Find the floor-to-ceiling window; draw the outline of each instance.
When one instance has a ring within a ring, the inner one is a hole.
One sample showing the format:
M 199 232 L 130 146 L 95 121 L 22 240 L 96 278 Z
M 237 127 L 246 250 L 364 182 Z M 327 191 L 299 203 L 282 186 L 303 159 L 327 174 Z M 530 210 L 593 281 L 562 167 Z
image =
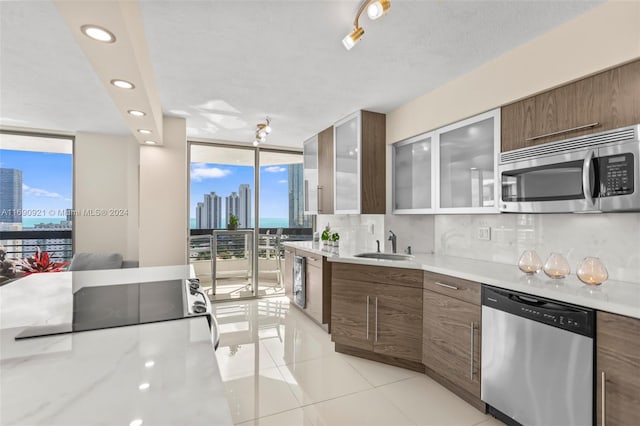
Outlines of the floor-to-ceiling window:
M 311 239 L 311 217 L 304 216 L 302 201 L 302 155 L 298 152 L 270 150 L 194 142 L 190 144 L 190 262 L 194 267 L 202 285 L 213 300 L 283 294 L 283 241 Z M 232 226 L 231 215 L 237 217 L 237 230 Z
M 47 253 L 55 264 L 61 264 L 71 259 L 73 252 L 72 238 L 73 210 L 73 138 L 9 132 L 0 132 L 0 254 L 2 268 L 0 272 L 0 282 L 25 272 L 32 272 L 21 260 L 33 258 L 38 251 Z M 45 272 L 36 268 L 35 272 Z

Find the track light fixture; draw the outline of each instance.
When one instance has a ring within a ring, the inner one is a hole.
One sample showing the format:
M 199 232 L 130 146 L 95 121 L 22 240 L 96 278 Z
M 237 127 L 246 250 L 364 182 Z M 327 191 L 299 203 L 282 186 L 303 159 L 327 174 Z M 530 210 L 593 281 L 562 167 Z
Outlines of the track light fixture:
M 260 123 L 256 125 L 256 130 L 255 139 L 253 143 L 254 146 L 258 146 L 261 143 L 266 142 L 267 136 L 271 133 L 272 129 L 270 125 L 270 120 L 267 116 L 264 123 Z
M 369 19 L 375 20 L 386 14 L 391 6 L 390 0 L 364 0 L 359 9 L 354 20 L 354 29 L 341 41 L 347 50 L 351 50 L 360 39 L 364 33 L 364 29 L 359 26 L 359 18 L 366 8 Z

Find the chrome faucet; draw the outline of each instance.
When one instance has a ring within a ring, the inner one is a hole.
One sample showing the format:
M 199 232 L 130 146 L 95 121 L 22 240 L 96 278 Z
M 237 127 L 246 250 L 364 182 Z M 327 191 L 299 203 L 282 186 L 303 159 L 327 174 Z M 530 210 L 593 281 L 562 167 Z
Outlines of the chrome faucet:
M 392 253 L 396 253 L 397 250 L 396 241 L 397 243 L 396 236 L 393 232 L 394 231 L 389 230 L 390 235 L 391 234 L 388 239 L 390 242 L 391 240 L 392 248 Z

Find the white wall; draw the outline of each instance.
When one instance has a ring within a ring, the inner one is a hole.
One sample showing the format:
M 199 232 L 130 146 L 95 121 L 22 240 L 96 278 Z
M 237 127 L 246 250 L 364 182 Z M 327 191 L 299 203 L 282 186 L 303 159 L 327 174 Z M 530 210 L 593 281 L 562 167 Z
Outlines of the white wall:
M 473 71 L 396 109 L 387 115 L 387 143 L 390 144 L 534 94 L 640 57 L 640 2 L 623 2 L 613 1 L 594 8 L 585 14 L 485 64 Z M 640 212 L 631 214 L 561 215 L 481 215 L 387 216 L 384 228 L 398 230 L 399 246 L 404 247 L 403 238 L 415 238 L 432 233 L 435 253 L 515 264 L 521 252 L 528 248 L 536 249 L 544 259 L 552 251 L 559 251 L 568 256 L 574 272 L 579 260 L 588 255 L 600 256 L 609 270 L 612 279 L 640 282 Z M 492 241 L 477 240 L 478 226 L 490 226 L 493 230 Z M 390 160 L 387 164 L 387 199 L 391 200 Z
M 122 254 L 125 259 L 138 260 L 138 142 L 132 137 L 121 137 L 109 135 L 86 133 L 78 133 L 75 138 L 74 153 L 74 196 L 76 216 L 74 222 L 74 236 L 75 252 L 117 252 Z M 100 212 L 100 216 L 91 215 L 89 211 Z
M 469 73 L 411 101 L 387 115 L 387 143 L 392 143 L 480 113 L 582 77 L 640 57 L 640 1 L 612 1 L 591 9 L 586 13 L 483 65 Z
M 139 253 L 140 266 L 152 266 L 186 264 L 187 260 L 188 230 L 188 210 L 187 206 L 188 188 L 187 175 L 188 171 L 187 158 L 186 124 L 185 119 L 165 116 L 163 120 L 163 146 L 141 146 L 140 150 Z

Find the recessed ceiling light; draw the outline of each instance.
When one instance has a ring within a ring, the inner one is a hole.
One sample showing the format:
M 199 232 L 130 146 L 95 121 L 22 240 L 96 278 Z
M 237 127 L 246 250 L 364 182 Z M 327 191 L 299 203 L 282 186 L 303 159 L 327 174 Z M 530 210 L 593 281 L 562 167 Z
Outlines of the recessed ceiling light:
M 131 89 L 135 88 L 134 84 L 125 80 L 116 79 L 112 79 L 110 83 L 115 86 L 119 88 L 126 89 Z
M 146 144 L 151 145 L 156 145 L 156 142 L 155 141 L 147 140 L 143 142 Z
M 145 129 L 138 129 L 137 132 L 143 134 L 151 134 L 152 132 L 151 130 Z
M 127 110 L 128 114 L 137 117 L 141 117 L 146 115 L 146 113 L 141 111 L 135 110 Z
M 116 39 L 114 35 L 109 31 L 101 27 L 94 25 L 83 25 L 81 28 L 82 33 L 94 40 L 106 43 L 113 43 Z

